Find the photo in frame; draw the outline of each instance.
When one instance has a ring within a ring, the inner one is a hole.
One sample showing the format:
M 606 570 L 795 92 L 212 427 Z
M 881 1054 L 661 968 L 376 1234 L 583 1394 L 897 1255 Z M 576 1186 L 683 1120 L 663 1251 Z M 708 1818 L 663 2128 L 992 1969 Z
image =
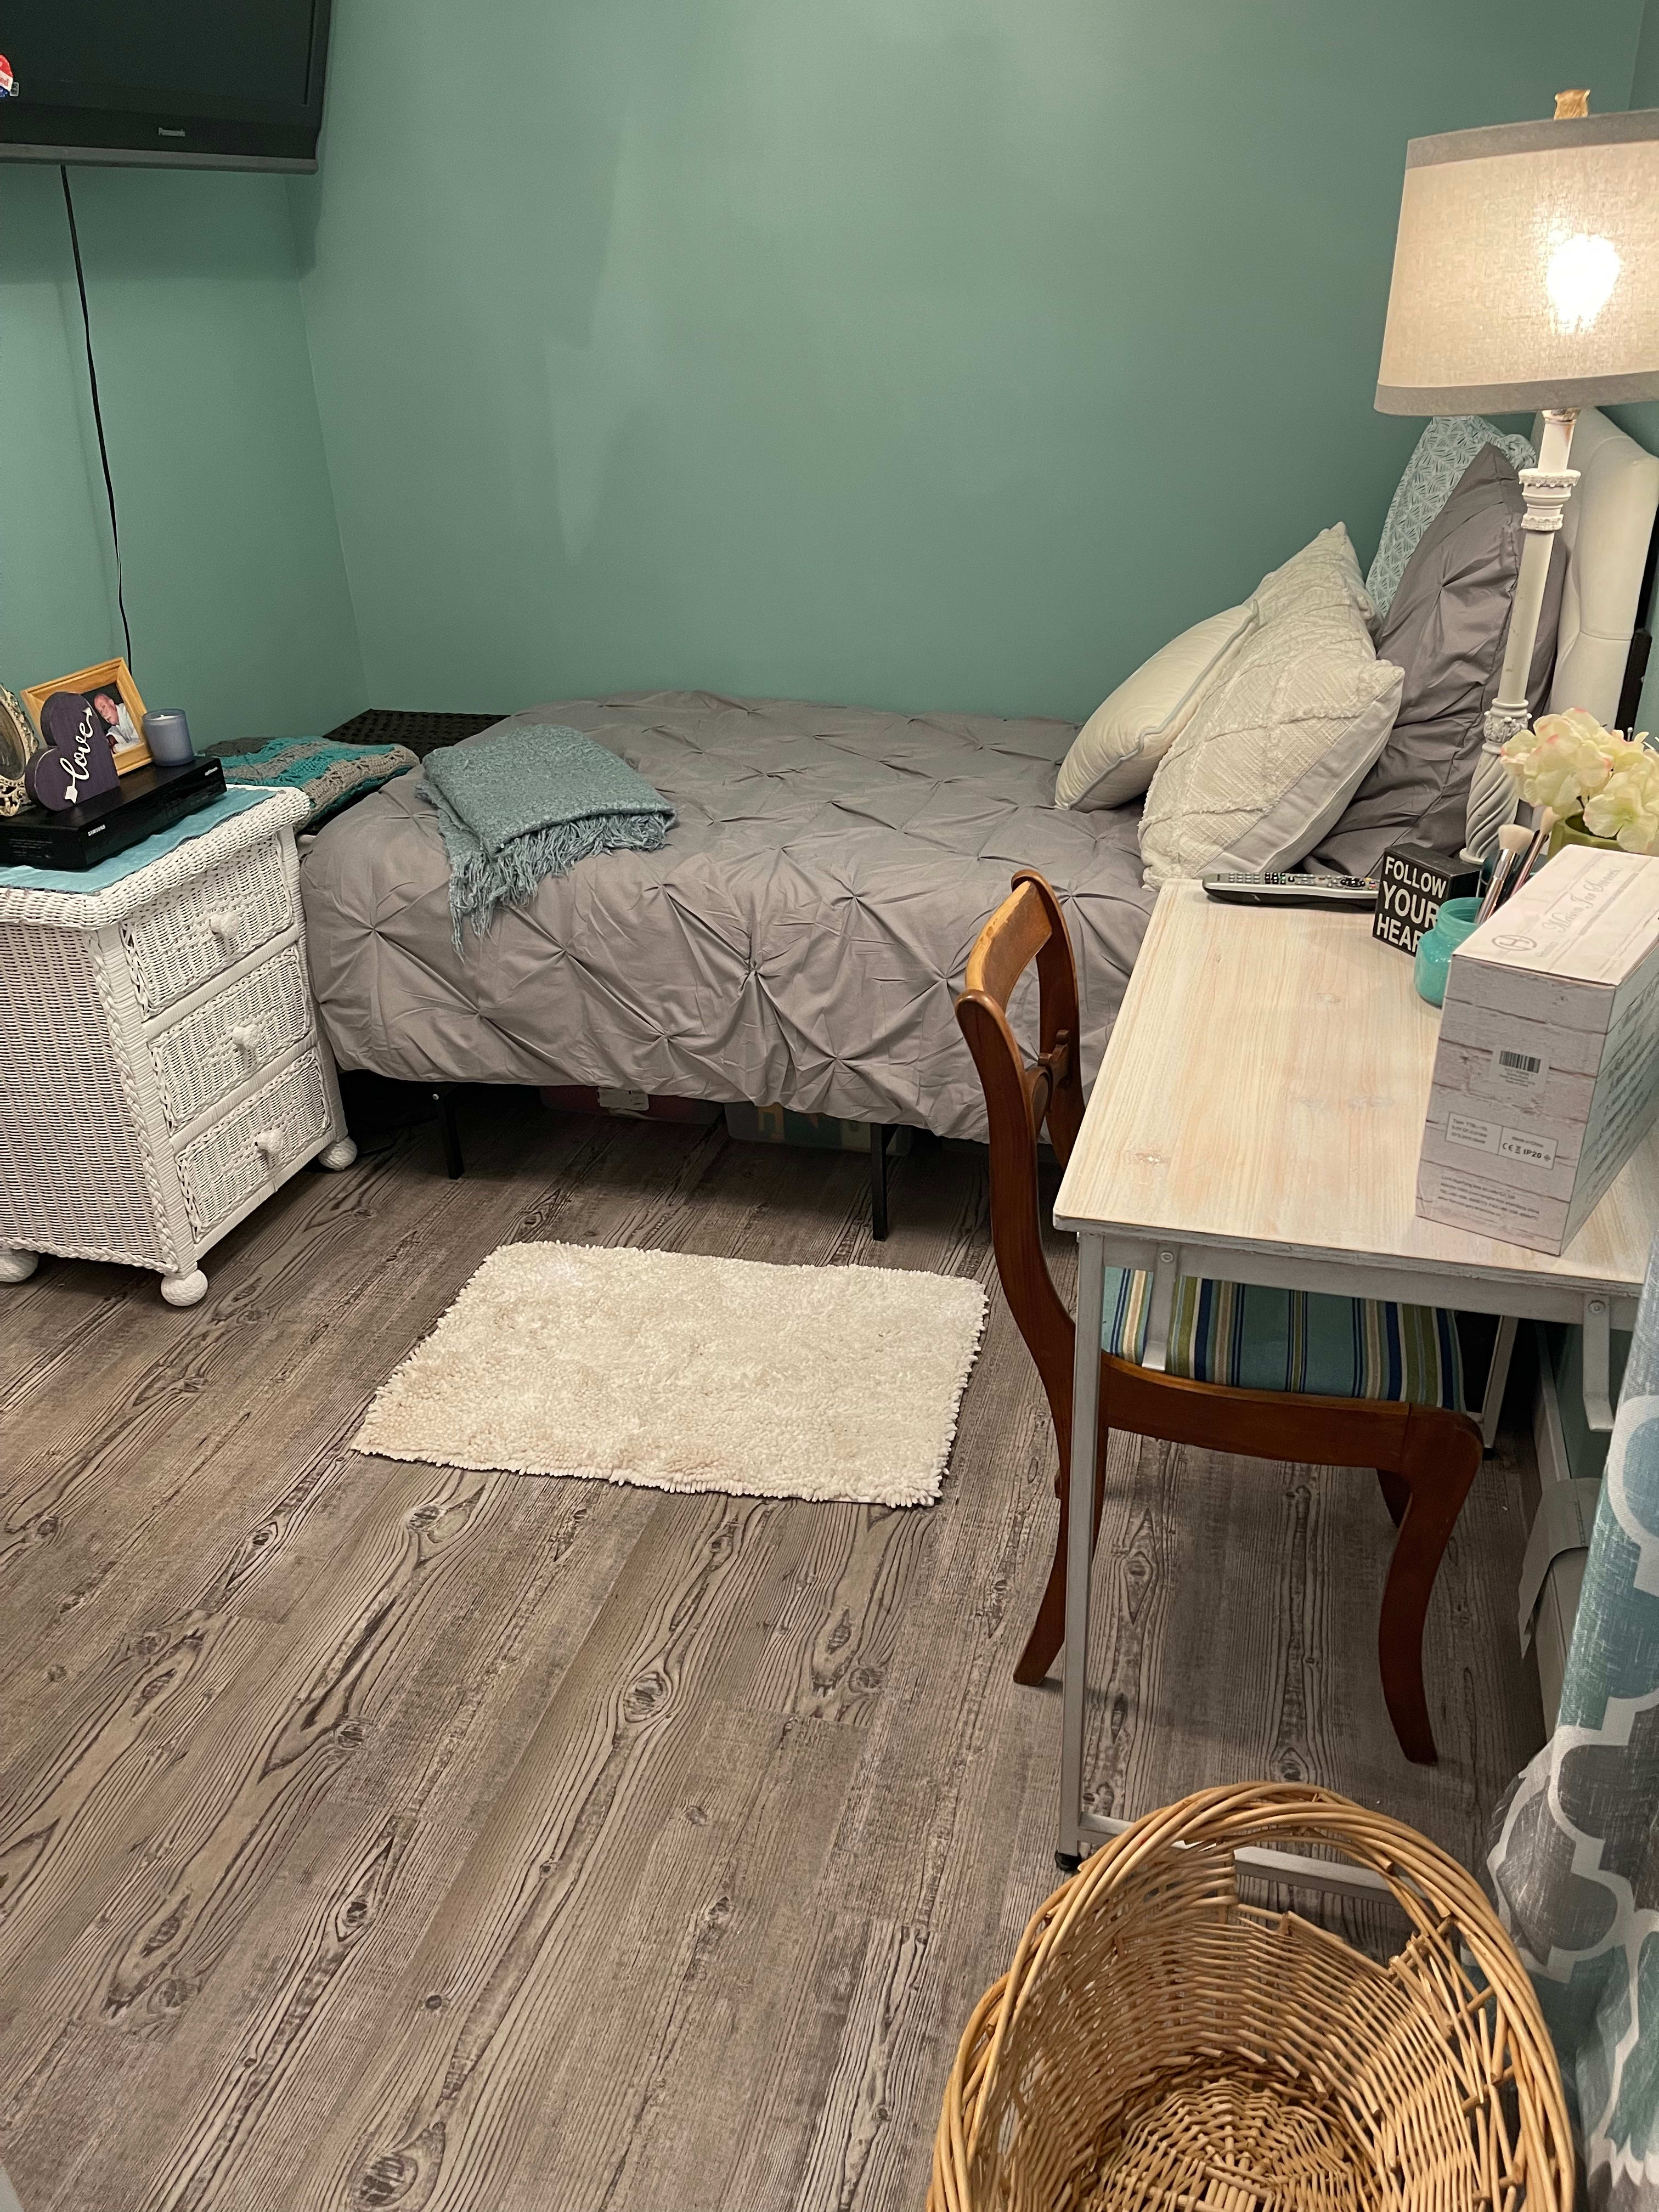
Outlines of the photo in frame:
M 145 708 L 125 659 L 114 659 L 41 684 L 27 687 L 21 696 L 36 730 L 43 733 L 42 712 L 47 700 L 60 692 L 77 696 L 88 702 L 107 739 L 118 775 L 124 775 L 149 763 L 151 757 L 143 728 Z

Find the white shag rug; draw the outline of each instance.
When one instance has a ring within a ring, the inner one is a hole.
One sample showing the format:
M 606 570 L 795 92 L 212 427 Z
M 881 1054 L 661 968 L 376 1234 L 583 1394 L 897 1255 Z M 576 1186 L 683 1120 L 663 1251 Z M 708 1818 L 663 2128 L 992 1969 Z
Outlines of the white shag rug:
M 354 1446 L 360 1452 L 462 1468 L 589 1477 L 678 1492 L 712 1492 L 902 1505 L 937 1498 L 986 1314 L 986 1295 L 976 1280 L 890 1269 L 775 1265 L 630 1249 L 523 1243 L 498 1249 L 478 1270 L 432 1332 L 380 1389 Z

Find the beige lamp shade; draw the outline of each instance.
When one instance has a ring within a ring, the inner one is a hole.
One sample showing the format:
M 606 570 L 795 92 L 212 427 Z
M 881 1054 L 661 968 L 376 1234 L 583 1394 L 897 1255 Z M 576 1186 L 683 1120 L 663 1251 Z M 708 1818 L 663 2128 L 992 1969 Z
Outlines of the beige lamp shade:
M 1381 411 L 1413 416 L 1567 409 L 1659 397 L 1659 109 L 1474 130 L 1413 141 L 1409 145 L 1376 404 Z

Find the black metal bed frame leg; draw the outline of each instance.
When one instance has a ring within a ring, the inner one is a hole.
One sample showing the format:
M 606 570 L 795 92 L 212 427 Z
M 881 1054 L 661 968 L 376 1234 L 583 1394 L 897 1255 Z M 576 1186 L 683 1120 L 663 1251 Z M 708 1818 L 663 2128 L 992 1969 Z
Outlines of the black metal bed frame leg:
M 890 1125 L 873 1125 L 871 1129 L 870 1153 L 871 1172 L 871 1217 L 872 1238 L 876 1241 L 884 1241 L 888 1234 L 888 1182 L 889 1145 L 892 1132 Z
M 450 1179 L 457 1179 L 464 1176 L 465 1167 L 453 1105 L 453 1085 L 439 1084 L 430 1086 L 430 1096 L 434 1103 L 441 1129 L 447 1171 Z

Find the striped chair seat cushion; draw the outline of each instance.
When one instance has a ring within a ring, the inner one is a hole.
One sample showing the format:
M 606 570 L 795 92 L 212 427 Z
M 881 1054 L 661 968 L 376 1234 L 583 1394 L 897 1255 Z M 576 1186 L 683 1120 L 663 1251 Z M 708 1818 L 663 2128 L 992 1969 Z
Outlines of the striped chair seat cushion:
M 1164 1371 L 1179 1377 L 1256 1389 L 1363 1400 L 1402 1401 L 1463 1411 L 1463 1377 L 1455 1316 L 1448 1310 L 1182 1277 L 1176 1288 Z M 1151 1299 L 1149 1273 L 1107 1268 L 1101 1345 L 1105 1352 L 1140 1364 L 1144 1356 Z

